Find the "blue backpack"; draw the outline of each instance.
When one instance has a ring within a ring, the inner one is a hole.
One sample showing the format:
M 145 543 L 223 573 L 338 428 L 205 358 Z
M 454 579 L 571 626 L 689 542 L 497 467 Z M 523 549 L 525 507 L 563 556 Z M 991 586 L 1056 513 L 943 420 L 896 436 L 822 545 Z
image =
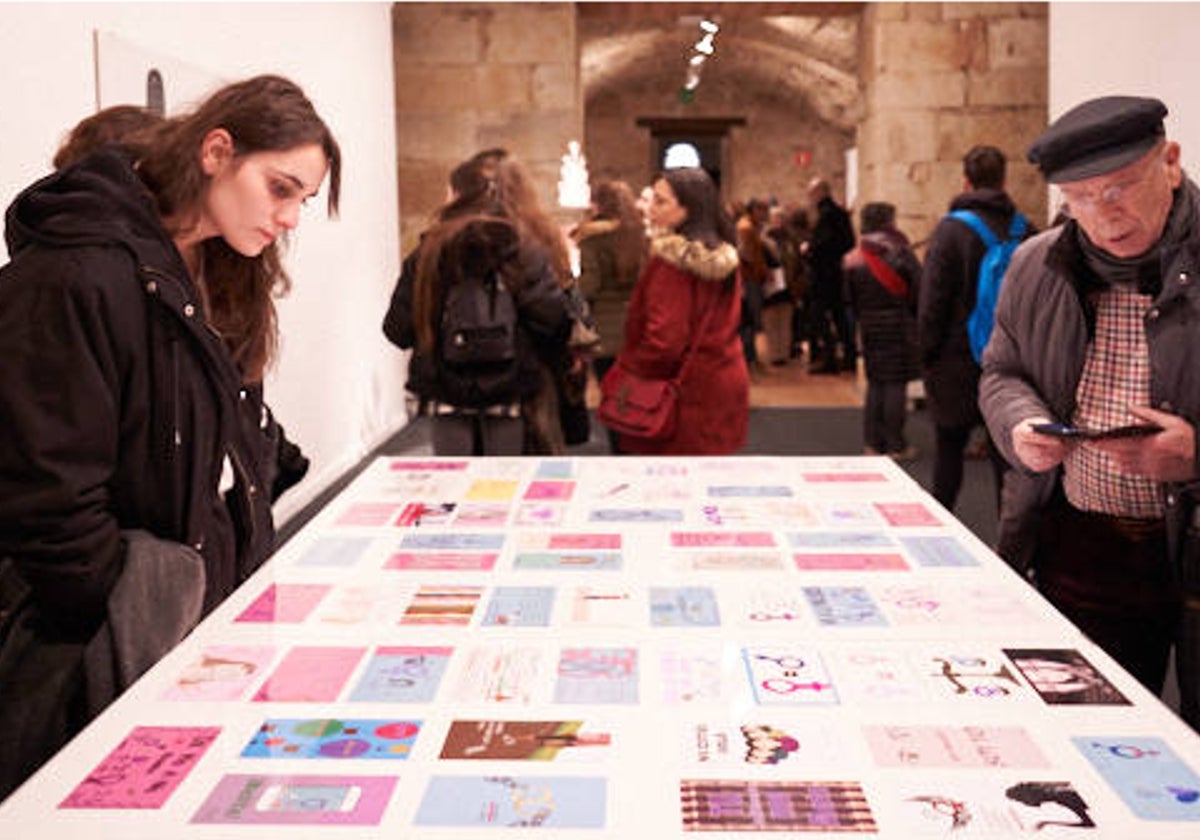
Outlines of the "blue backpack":
M 1024 237 L 1027 229 L 1027 219 L 1018 212 L 1013 215 L 1006 240 L 999 240 L 988 225 L 975 213 L 969 210 L 957 210 L 949 213 L 949 217 L 967 224 L 984 243 L 986 251 L 979 265 L 976 292 L 976 303 L 968 318 L 967 325 L 971 352 L 977 363 L 981 361 L 983 351 L 990 337 L 994 324 L 994 314 L 1005 272 L 1013 253 Z

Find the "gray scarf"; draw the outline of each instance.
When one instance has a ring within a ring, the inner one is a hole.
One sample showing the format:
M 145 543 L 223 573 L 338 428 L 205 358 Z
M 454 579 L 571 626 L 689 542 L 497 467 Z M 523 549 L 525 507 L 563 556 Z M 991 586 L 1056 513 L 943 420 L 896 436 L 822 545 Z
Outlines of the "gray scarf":
M 1161 237 L 1146 253 L 1132 258 L 1120 258 L 1112 255 L 1092 243 L 1084 232 L 1082 226 L 1076 225 L 1077 237 L 1086 265 L 1103 285 L 1136 285 L 1140 293 L 1156 296 L 1161 289 L 1161 270 L 1160 259 L 1163 248 L 1184 241 L 1192 227 L 1191 205 L 1186 196 L 1187 191 L 1183 186 L 1174 191 L 1172 206 Z

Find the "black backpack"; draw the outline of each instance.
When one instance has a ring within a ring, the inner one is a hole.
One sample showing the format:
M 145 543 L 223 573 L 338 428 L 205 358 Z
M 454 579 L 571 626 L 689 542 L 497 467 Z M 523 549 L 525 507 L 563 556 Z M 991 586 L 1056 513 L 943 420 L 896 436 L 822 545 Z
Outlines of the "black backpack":
M 438 341 L 438 376 L 444 400 L 454 405 L 476 408 L 514 402 L 519 398 L 519 379 L 518 326 L 516 301 L 502 279 L 494 255 L 481 253 L 467 244 L 460 265 L 451 269 L 451 280 L 444 286 Z

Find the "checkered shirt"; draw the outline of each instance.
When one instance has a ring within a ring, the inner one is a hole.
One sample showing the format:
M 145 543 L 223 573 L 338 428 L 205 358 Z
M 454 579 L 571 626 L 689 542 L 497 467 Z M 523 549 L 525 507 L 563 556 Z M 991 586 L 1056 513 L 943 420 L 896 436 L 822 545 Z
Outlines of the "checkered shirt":
M 1098 295 L 1095 337 L 1089 345 L 1082 377 L 1077 390 L 1073 424 L 1084 427 L 1107 428 L 1138 421 L 1126 410 L 1129 405 L 1150 406 L 1150 363 L 1143 319 L 1153 300 L 1152 296 L 1140 294 L 1130 288 L 1114 287 Z M 1064 461 L 1064 490 L 1069 501 L 1076 509 L 1109 515 L 1147 519 L 1163 518 L 1164 513 L 1159 484 L 1151 479 L 1117 472 L 1109 456 L 1078 444 Z

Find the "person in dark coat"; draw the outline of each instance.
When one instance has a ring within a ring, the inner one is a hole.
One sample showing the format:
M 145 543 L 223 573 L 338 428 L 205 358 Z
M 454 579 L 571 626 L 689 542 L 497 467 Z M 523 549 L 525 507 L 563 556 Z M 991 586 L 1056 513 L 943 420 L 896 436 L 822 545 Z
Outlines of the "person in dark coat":
M 867 383 L 866 403 L 864 409 L 864 443 L 867 454 L 887 454 L 899 460 L 911 460 L 917 452 L 908 444 L 904 434 L 907 383 L 918 377 L 915 313 L 916 291 L 922 269 L 906 238 L 895 226 L 895 207 L 889 203 L 877 202 L 865 205 L 861 212 L 859 245 L 846 256 L 843 263 L 848 298 L 859 326 Z
M 0 721 L 0 798 L 34 771 L 135 677 L 123 666 L 133 657 L 148 665 L 183 636 L 198 617 L 220 603 L 268 557 L 274 540 L 269 495 L 261 469 L 262 436 L 240 408 L 245 378 L 210 318 L 214 291 L 238 287 L 244 319 L 260 326 L 245 331 L 247 356 L 265 364 L 276 347 L 271 292 L 284 281 L 276 240 L 298 224 L 301 206 L 329 176 L 329 210 L 336 212 L 340 181 L 340 151 L 330 131 L 296 84 L 277 76 L 259 76 L 218 90 L 193 112 L 166 121 L 135 159 L 121 149 L 103 149 L 29 186 L 8 208 L 5 234 L 11 260 L 0 272 L 0 428 Z M 129 577 L 142 574 L 163 584 L 138 603 L 124 601 Z M 194 598 L 197 608 L 187 621 L 164 628 L 162 616 L 179 601 Z M 126 651 L 109 643 L 119 638 L 140 648 Z
M 842 259 L 855 245 L 853 226 L 848 212 L 833 200 L 829 183 L 821 178 L 813 178 L 808 187 L 808 198 L 817 213 L 808 251 L 812 272 L 814 312 L 813 316 L 817 346 L 811 354 L 810 372 L 822 374 L 856 370 L 858 356 L 853 324 L 849 317 L 844 300 L 841 267 Z
M 935 428 L 936 448 L 932 495 L 947 509 L 953 511 L 962 483 L 965 452 L 973 429 L 984 424 L 978 405 L 980 366 L 972 356 L 966 323 L 975 305 L 978 270 L 987 246 L 964 221 L 944 216 L 931 235 L 919 290 L 918 327 L 922 374 Z M 1003 241 L 1017 208 L 1005 189 L 1006 159 L 1000 150 L 991 146 L 975 146 L 963 157 L 963 192 L 951 201 L 950 210 L 973 210 Z M 998 500 L 1007 464 L 989 438 L 987 448 L 993 469 Z

